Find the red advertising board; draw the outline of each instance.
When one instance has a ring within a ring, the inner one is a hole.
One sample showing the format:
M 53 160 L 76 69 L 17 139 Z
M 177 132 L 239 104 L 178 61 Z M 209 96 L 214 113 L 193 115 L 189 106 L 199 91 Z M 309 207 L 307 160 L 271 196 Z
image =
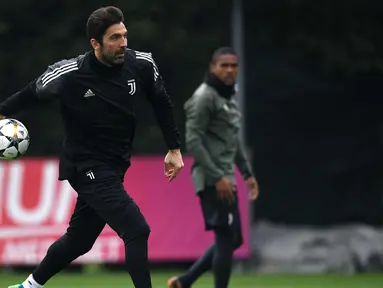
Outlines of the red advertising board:
M 51 243 L 65 232 L 77 197 L 76 193 L 67 182 L 57 180 L 58 168 L 58 161 L 54 159 L 23 159 L 15 161 L 0 161 L 0 265 L 9 264 L 35 264 L 41 260 Z M 185 158 L 185 167 L 177 179 L 169 184 L 163 174 L 163 157 L 137 157 L 132 159 L 132 166 L 126 175 L 125 186 L 129 194 L 140 207 L 152 230 L 149 240 L 149 256 L 152 261 L 192 260 L 200 256 L 213 240 L 212 234 L 204 231 L 204 225 L 197 196 L 194 192 L 190 176 L 191 158 Z M 124 248 L 122 240 L 107 225 L 90 252 L 76 261 L 85 263 L 98 262 L 119 262 L 124 261 Z M 242 213 L 245 244 L 235 253 L 236 257 L 245 258 L 249 256 L 249 234 L 250 226 L 248 204 L 247 198 L 245 194 L 243 182 L 238 174 L 241 215 Z

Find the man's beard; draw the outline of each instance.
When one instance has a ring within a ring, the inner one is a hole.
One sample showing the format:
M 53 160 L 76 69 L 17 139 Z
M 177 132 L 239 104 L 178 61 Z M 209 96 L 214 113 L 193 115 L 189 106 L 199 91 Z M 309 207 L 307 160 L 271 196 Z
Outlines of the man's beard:
M 122 56 L 111 55 L 105 54 L 103 52 L 102 57 L 102 61 L 111 66 L 118 66 L 123 64 L 124 62 L 124 55 Z M 120 53 L 122 53 L 121 51 Z

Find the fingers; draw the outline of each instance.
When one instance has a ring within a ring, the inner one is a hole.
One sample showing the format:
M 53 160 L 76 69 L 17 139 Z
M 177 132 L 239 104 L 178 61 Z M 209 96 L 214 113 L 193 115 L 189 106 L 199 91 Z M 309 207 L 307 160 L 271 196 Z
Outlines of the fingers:
M 171 169 L 172 171 L 174 167 L 173 166 L 170 162 L 166 161 L 164 163 L 164 172 L 166 176 L 168 174 Z
M 217 196 L 218 200 L 223 201 L 225 197 L 225 193 L 224 190 L 217 190 Z
M 220 201 L 227 202 L 229 204 L 231 204 L 235 202 L 235 197 L 234 193 L 232 189 L 226 188 L 228 189 L 221 190 L 217 190 L 217 196 Z
M 174 172 L 174 169 L 170 169 L 167 171 L 165 171 L 165 175 L 168 179 Z
M 255 200 L 258 198 L 259 192 L 256 190 L 251 190 L 249 193 L 249 199 L 254 201 Z
M 233 183 L 230 183 L 230 194 L 228 196 L 228 202 L 229 204 L 233 204 L 235 201 L 235 196 L 234 191 L 235 189 Z
M 178 175 L 182 169 L 184 165 L 183 162 L 182 162 L 175 165 L 173 165 L 169 163 L 165 163 L 165 175 L 168 179 L 168 182 L 170 182 L 174 180 Z
M 180 171 L 180 169 L 177 173 L 176 171 L 178 170 L 173 170 L 169 177 L 167 178 L 169 178 L 168 181 L 169 183 L 173 181 L 177 176 Z
M 230 195 L 229 193 L 225 199 L 228 204 L 232 204 L 236 202 L 235 201 L 234 193 L 231 192 Z

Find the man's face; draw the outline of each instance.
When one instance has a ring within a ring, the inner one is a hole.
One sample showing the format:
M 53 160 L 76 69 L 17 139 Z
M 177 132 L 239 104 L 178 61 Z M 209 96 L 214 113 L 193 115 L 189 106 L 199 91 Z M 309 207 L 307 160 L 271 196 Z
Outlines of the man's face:
M 103 43 L 99 45 L 99 54 L 101 58 L 100 60 L 106 64 L 112 66 L 122 64 L 124 61 L 124 54 L 126 50 L 127 46 L 127 29 L 123 23 L 118 23 L 120 24 L 115 24 L 109 27 L 105 32 L 103 39 Z
M 211 63 L 210 68 L 212 73 L 213 73 L 223 82 L 227 85 L 234 85 L 238 72 L 238 59 L 236 55 L 227 54 L 223 54 L 218 57 L 215 62 Z

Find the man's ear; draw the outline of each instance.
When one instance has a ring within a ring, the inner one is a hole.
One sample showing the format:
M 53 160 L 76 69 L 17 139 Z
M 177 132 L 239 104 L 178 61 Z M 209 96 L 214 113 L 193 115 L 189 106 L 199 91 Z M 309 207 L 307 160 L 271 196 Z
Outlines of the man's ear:
M 96 50 L 96 51 L 100 49 L 101 45 L 100 46 L 100 42 L 93 38 L 90 40 L 90 43 L 94 50 Z
M 209 66 L 210 67 L 210 71 L 214 71 L 215 65 L 215 63 L 211 62 Z

